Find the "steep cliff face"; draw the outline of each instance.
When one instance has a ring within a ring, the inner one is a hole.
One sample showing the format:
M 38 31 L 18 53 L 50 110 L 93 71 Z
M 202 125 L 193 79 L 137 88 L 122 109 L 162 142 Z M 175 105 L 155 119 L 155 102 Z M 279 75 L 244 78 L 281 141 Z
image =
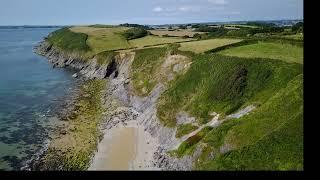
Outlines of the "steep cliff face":
M 146 166 L 138 168 L 136 169 L 151 169 L 178 170 L 191 170 L 192 166 L 192 157 L 186 157 L 181 159 L 173 158 L 167 155 L 166 152 L 176 146 L 178 141 L 175 137 L 176 128 L 168 128 L 161 125 L 156 115 L 156 103 L 161 94 L 165 89 L 165 85 L 161 83 L 157 84 L 149 96 L 141 97 L 134 94 L 130 72 L 131 70 L 131 65 L 134 60 L 135 54 L 134 52 L 124 53 L 120 53 L 113 58 L 108 64 L 98 64 L 96 58 L 89 59 L 85 60 L 78 56 L 71 53 L 66 53 L 52 46 L 49 42 L 44 41 L 34 48 L 35 52 L 47 58 L 50 63 L 55 67 L 64 68 L 72 68 L 78 70 L 81 75 L 87 79 L 108 79 L 108 83 L 104 97 L 104 105 L 107 110 L 104 114 L 101 130 L 115 128 L 119 123 L 125 126 L 128 121 L 135 121 L 141 127 L 150 135 L 149 141 L 154 145 L 150 153 L 149 162 L 145 163 Z M 169 62 L 173 58 L 169 56 L 167 58 Z M 173 76 L 169 72 L 168 76 Z
M 46 41 L 44 41 L 34 48 L 34 51 L 38 54 L 43 56 L 47 58 L 50 63 L 53 64 L 53 67 L 58 67 L 62 68 L 67 67 L 73 68 L 80 71 L 79 72 L 79 73 L 88 79 L 102 79 L 108 77 L 116 77 L 118 73 L 117 66 L 117 59 L 115 56 L 110 63 L 106 64 L 98 64 L 97 60 L 95 57 L 91 59 L 85 59 L 76 54 L 64 52 L 56 48 Z

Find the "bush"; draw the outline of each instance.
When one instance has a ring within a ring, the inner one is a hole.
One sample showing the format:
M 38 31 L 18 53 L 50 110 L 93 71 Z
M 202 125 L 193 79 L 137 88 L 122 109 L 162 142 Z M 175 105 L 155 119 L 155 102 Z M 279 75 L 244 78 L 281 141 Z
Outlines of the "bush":
M 138 28 L 132 28 L 128 30 L 126 30 L 123 34 L 123 36 L 128 40 L 130 40 L 140 38 L 145 36 L 148 35 L 148 31 L 144 30 L 146 29 Z
M 193 38 L 200 40 L 201 36 L 201 34 L 197 33 L 196 32 L 193 36 Z
M 295 32 L 303 32 L 303 22 L 300 22 L 296 23 L 296 24 L 292 26 L 292 31 Z

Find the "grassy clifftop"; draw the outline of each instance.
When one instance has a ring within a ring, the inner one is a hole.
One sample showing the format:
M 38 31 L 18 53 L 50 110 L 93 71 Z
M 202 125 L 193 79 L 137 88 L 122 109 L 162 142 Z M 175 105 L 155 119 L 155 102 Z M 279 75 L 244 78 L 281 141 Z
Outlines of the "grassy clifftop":
M 74 27 L 70 29 L 64 28 L 53 33 L 48 39 L 54 46 L 69 51 L 80 51 L 97 58 L 99 64 L 109 63 L 114 56 L 121 50 L 135 51 L 135 57 L 130 70 L 132 83 L 135 95 L 147 97 L 159 82 L 167 86 L 165 91 L 157 101 L 157 115 L 163 126 L 176 127 L 178 123 L 176 117 L 178 113 L 185 112 L 196 119 L 197 123 L 189 123 L 179 124 L 177 128 L 176 137 L 179 138 L 197 129 L 202 125 L 212 120 L 212 113 L 217 112 L 222 118 L 252 104 L 256 107 L 252 112 L 238 119 L 229 119 L 217 127 L 205 127 L 199 133 L 183 142 L 178 149 L 171 152 L 179 157 L 186 155 L 191 155 L 197 146 L 203 147 L 200 157 L 194 164 L 194 169 L 206 170 L 303 170 L 303 41 L 285 40 L 261 39 L 249 42 L 245 37 L 239 38 L 218 39 L 201 40 L 153 36 L 148 35 L 137 39 L 128 40 L 121 35 L 130 28 L 124 27 L 94 26 L 90 27 Z M 70 157 L 72 163 L 69 168 L 83 169 L 87 160 L 80 155 Z M 179 68 L 184 69 L 183 73 L 176 73 Z M 84 110 L 96 111 L 88 106 Z M 75 166 L 79 159 L 81 167 Z M 86 139 L 89 143 L 92 139 Z M 192 40 L 194 42 L 183 42 Z
M 76 33 L 69 30 L 69 28 L 63 28 L 54 32 L 48 37 L 47 41 L 51 43 L 52 45 L 61 50 L 69 52 L 75 52 L 73 51 L 80 52 L 86 52 L 90 50 L 90 48 L 86 43 L 86 41 L 88 37 L 88 35 L 83 33 Z

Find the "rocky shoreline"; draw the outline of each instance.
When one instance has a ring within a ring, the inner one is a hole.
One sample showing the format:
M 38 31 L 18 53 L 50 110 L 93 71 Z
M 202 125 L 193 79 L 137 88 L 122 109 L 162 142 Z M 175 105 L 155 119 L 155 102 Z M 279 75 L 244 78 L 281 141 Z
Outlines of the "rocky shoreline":
M 107 64 L 101 65 L 97 63 L 97 59 L 94 58 L 89 60 L 85 59 L 77 54 L 72 53 L 64 52 L 58 49 L 57 49 L 51 44 L 46 41 L 41 41 L 38 45 L 34 47 L 34 52 L 47 58 L 49 62 L 49 63 L 53 64 L 53 67 L 64 68 L 71 68 L 77 70 L 80 75 L 86 79 L 103 79 L 109 77 L 116 76 L 117 72 L 116 71 L 113 67 L 114 60 L 109 64 Z
M 19 169 L 24 170 L 37 170 L 39 169 L 36 164 L 44 155 L 48 149 L 52 136 L 56 135 L 57 134 L 62 134 L 65 132 L 65 128 L 63 124 L 63 122 L 69 113 L 73 111 L 75 107 L 76 101 L 77 97 L 78 98 L 80 86 L 83 81 L 80 77 L 78 80 L 80 82 L 78 82 L 76 87 L 71 90 L 73 91 L 68 92 L 68 96 L 62 100 L 57 104 L 57 108 L 51 111 L 51 114 L 55 115 L 47 117 L 56 119 L 54 120 L 55 122 L 59 119 L 59 123 L 55 125 L 53 129 L 50 132 L 49 138 L 45 141 L 43 147 L 36 152 L 36 154 L 34 154 L 32 158 L 23 163 L 22 167 Z
M 106 92 L 103 98 L 106 111 L 103 115 L 103 122 L 100 127 L 102 131 L 106 129 L 116 128 L 118 124 L 126 126 L 128 121 L 136 121 L 139 126 L 143 127 L 144 131 L 150 134 L 149 143 L 154 144 L 154 147 L 150 150 L 149 154 L 152 154 L 152 158 L 148 162 L 143 165 L 146 167 L 140 166 L 133 169 L 149 169 L 172 170 L 192 170 L 192 163 L 200 153 L 195 153 L 192 157 L 186 156 L 179 159 L 168 155 L 167 151 L 171 150 L 176 147 L 179 140 L 175 138 L 175 134 L 176 128 L 168 128 L 161 125 L 156 115 L 156 101 L 165 89 L 165 85 L 159 83 L 147 97 L 140 97 L 133 94 L 132 87 L 132 83 L 130 77 L 130 66 L 134 59 L 134 53 L 121 53 L 115 57 L 110 64 L 102 65 L 98 65 L 95 58 L 87 61 L 78 56 L 62 52 L 56 49 L 46 41 L 42 41 L 39 45 L 35 47 L 35 52 L 45 57 L 56 67 L 73 68 L 78 70 L 80 75 L 88 79 L 109 79 L 106 88 Z M 115 64 L 117 68 L 113 68 Z M 93 159 L 92 157 L 91 164 Z

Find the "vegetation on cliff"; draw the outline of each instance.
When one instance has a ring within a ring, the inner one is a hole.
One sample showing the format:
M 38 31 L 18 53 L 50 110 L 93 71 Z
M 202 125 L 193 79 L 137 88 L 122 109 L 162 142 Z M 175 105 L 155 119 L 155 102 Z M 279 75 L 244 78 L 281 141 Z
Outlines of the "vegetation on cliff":
M 60 29 L 51 33 L 47 40 L 49 42 L 55 47 L 63 51 L 72 52 L 86 52 L 90 50 L 90 48 L 86 43 L 86 41 L 88 37 L 88 35 L 83 33 L 76 33 L 69 30 L 69 28 L 63 28 L 61 29 Z
M 78 27 L 56 31 L 47 39 L 55 46 L 73 51 L 81 51 L 94 56 L 98 61 L 99 65 L 110 63 L 119 50 L 135 51 L 135 57 L 130 69 L 133 91 L 137 96 L 147 96 L 160 83 L 166 84 L 166 89 L 157 101 L 157 115 L 162 125 L 169 127 L 177 127 L 176 115 L 180 112 L 185 112 L 196 119 L 199 126 L 205 124 L 213 118 L 212 113 L 216 112 L 223 118 L 250 105 L 254 105 L 256 109 L 248 114 L 237 119 L 229 119 L 217 127 L 206 127 L 197 134 L 182 142 L 178 148 L 169 153 L 174 156 L 180 158 L 186 155 L 192 155 L 197 147 L 201 147 L 201 155 L 194 164 L 194 168 L 200 170 L 303 170 L 303 40 L 298 33 L 304 30 L 300 23 L 294 27 L 285 29 L 275 27 L 271 24 L 260 24 L 256 23 L 236 26 L 230 25 L 229 29 L 221 28 L 213 30 L 210 26 L 210 32 L 197 35 L 199 41 L 189 42 L 182 42 L 192 40 L 175 37 L 162 37 L 145 34 L 145 30 L 139 32 L 136 28 L 120 27 L 106 27 L 102 26 Z M 59 161 L 65 162 L 64 169 L 77 170 L 86 168 L 90 154 L 94 148 L 98 134 L 96 130 L 100 105 L 97 105 L 103 83 L 94 81 L 93 92 L 80 103 L 76 113 L 69 123 L 81 127 L 85 123 L 85 129 L 71 131 L 62 137 L 69 137 L 58 141 L 56 148 L 63 144 L 68 144 L 66 149 L 62 148 L 63 156 L 55 155 L 56 149 L 48 148 L 55 154 L 47 159 L 58 157 Z M 176 60 L 167 57 L 181 58 L 183 62 L 181 67 L 188 67 L 184 73 L 175 73 L 169 82 L 163 80 L 174 68 L 172 63 Z M 198 129 L 195 123 L 178 124 L 176 135 L 178 139 Z M 217 37 L 229 37 L 227 38 L 209 39 Z M 197 27 L 204 30 L 209 27 Z M 163 71 L 164 67 L 171 71 Z M 67 41 L 71 37 L 76 39 Z M 75 40 L 82 40 L 79 44 Z
M 197 117 L 199 123 L 204 124 L 211 118 L 210 113 L 215 112 L 222 114 L 228 115 L 242 107 L 251 104 L 262 104 L 276 92 L 285 86 L 294 77 L 302 73 L 302 66 L 294 63 L 289 64 L 278 60 L 229 57 L 219 55 L 204 54 L 206 55 L 196 55 L 193 59 L 193 63 L 190 69 L 185 75 L 177 77 L 176 80 L 169 84 L 168 88 L 163 94 L 158 103 L 158 116 L 163 124 L 169 126 L 175 126 L 176 122 L 176 114 L 180 111 L 187 111 L 193 116 Z
M 265 103 L 253 113 L 236 120 L 230 120 L 208 133 L 203 142 L 212 148 L 209 152 L 204 153 L 195 167 L 200 170 L 303 170 L 303 116 L 303 75 L 298 75 L 293 79 L 283 88 L 276 93 Z M 222 152 L 223 147 L 228 148 L 228 152 Z M 208 156 L 211 152 L 215 158 Z
M 166 55 L 166 48 L 151 48 L 147 49 L 137 50 L 136 53 L 134 61 L 133 61 L 131 70 L 133 85 L 137 95 L 148 95 L 153 89 L 157 83 L 157 74 L 156 74 L 164 60 L 164 56 Z

